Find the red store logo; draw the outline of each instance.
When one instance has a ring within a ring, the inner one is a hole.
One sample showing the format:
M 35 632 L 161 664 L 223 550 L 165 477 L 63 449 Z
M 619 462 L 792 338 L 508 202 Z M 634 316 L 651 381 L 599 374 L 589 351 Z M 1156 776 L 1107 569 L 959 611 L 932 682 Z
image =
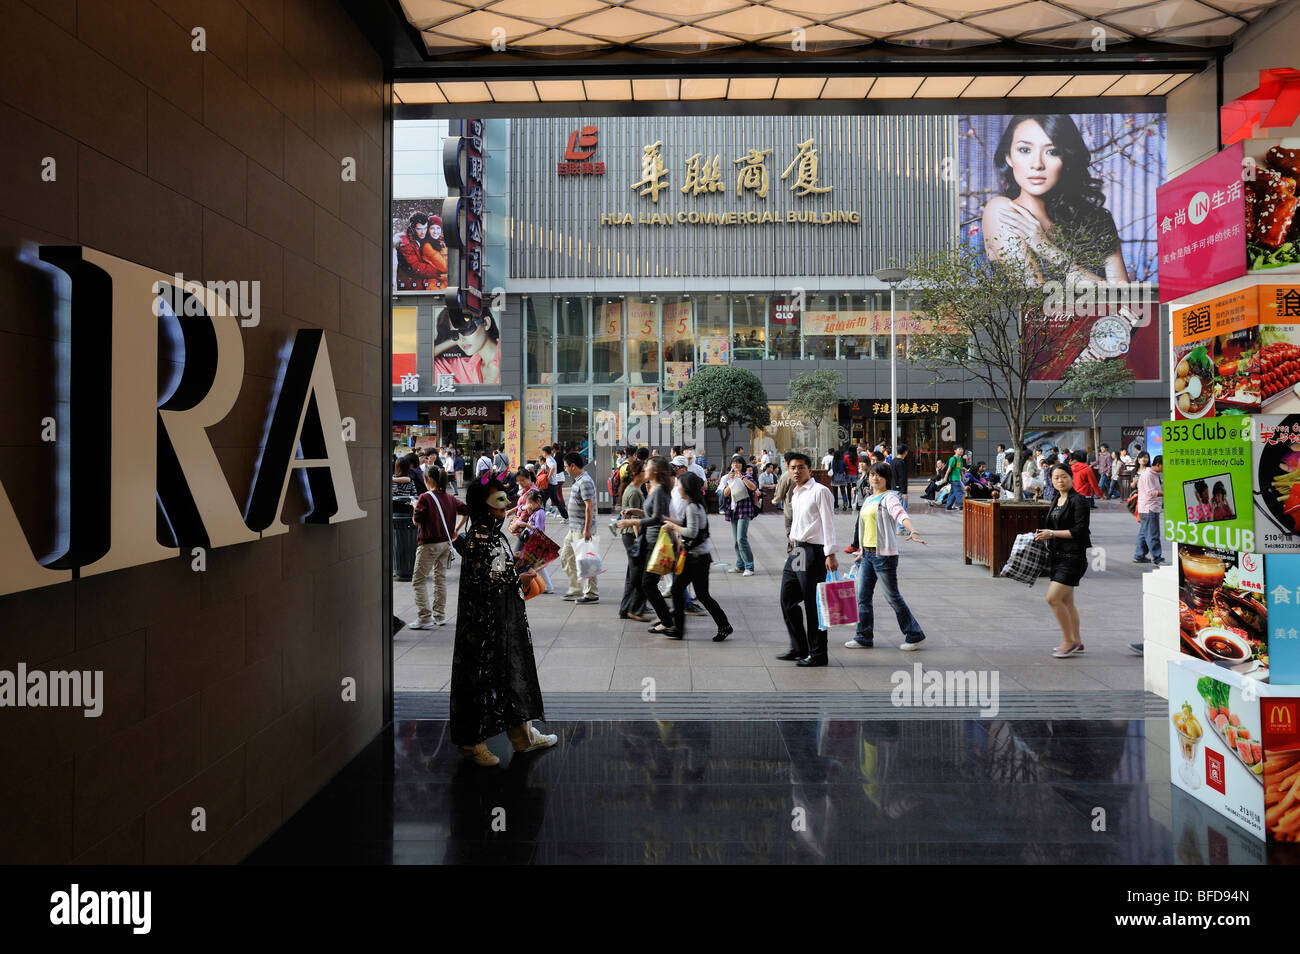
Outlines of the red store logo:
M 557 162 L 557 175 L 605 175 L 605 162 L 590 161 L 598 146 L 598 128 L 594 126 L 584 126 L 570 133 L 567 146 L 564 153 L 564 161 Z
M 1205 750 L 1206 760 L 1206 778 L 1208 786 L 1222 794 L 1226 794 L 1225 765 L 1223 756 L 1207 746 Z

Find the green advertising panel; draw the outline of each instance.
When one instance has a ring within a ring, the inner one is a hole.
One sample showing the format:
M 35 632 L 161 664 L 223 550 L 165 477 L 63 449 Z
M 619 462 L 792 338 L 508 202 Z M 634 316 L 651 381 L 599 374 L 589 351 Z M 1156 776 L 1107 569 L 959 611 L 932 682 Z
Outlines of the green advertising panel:
M 1163 426 L 1163 470 L 1165 536 L 1179 543 L 1244 552 L 1254 551 L 1254 523 L 1251 469 L 1252 422 L 1248 416 L 1223 417 L 1165 422 Z

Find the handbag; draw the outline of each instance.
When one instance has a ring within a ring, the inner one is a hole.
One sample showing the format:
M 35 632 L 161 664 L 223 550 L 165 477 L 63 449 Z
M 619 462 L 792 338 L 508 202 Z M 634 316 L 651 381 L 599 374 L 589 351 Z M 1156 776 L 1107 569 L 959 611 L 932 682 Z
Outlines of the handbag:
M 855 582 L 851 579 L 839 580 L 837 571 L 832 571 L 832 579 L 818 584 L 816 596 L 819 628 L 826 629 L 835 626 L 857 625 L 858 614 Z
M 661 530 L 646 564 L 646 572 L 657 575 L 666 575 L 672 573 L 676 562 L 676 557 L 672 541 L 669 533 Z
M 1050 568 L 1050 554 L 1046 543 L 1035 539 L 1035 533 L 1024 533 L 1016 536 L 1008 559 L 1001 571 L 1000 575 L 1026 584 L 1032 587 L 1040 575 Z
M 546 490 L 550 487 L 549 469 L 544 466 L 537 475 L 535 480 L 536 486 L 539 490 Z

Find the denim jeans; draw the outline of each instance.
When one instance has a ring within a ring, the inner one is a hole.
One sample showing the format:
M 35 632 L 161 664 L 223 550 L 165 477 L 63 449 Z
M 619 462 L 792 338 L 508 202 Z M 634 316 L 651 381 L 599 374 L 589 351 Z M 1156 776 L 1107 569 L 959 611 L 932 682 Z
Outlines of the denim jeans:
M 874 619 L 872 600 L 877 578 L 883 586 L 887 602 L 894 611 L 898 625 L 907 642 L 914 643 L 925 639 L 925 635 L 898 590 L 897 577 L 898 555 L 880 556 L 870 552 L 864 552 L 857 576 L 857 588 L 858 620 L 855 638 L 860 643 L 872 645 L 874 637 Z
M 1101 499 L 1106 499 L 1108 497 L 1111 484 L 1111 477 L 1107 474 L 1102 474 L 1098 481 L 1100 492 Z
M 964 486 L 959 482 L 949 482 L 950 489 L 946 504 L 944 508 L 948 510 L 957 509 L 962 509 L 964 494 Z
M 1148 512 L 1140 515 L 1140 522 L 1139 531 L 1135 553 L 1135 559 L 1145 559 L 1148 553 L 1152 562 L 1160 562 L 1162 558 L 1161 527 L 1162 512 Z
M 753 554 L 748 541 L 748 528 L 750 523 L 750 519 L 732 519 L 733 539 L 736 556 L 736 568 L 742 570 L 746 569 L 753 570 L 754 566 Z

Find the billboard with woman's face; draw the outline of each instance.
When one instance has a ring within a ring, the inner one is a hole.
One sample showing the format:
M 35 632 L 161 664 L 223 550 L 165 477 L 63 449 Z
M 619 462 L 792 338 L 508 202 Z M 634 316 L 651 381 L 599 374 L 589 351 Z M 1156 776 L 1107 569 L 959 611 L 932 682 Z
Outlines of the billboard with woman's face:
M 1023 255 L 1049 279 L 1054 271 L 1052 232 L 1084 233 L 1097 240 L 1088 247 L 1096 252 L 1093 260 L 1079 263 L 1082 277 L 1111 282 L 1156 282 L 1157 273 L 1155 192 L 1165 175 L 1165 114 L 1074 114 L 958 117 L 961 222 L 964 241 L 978 244 L 992 260 L 1007 255 Z
M 1074 114 L 969 115 L 958 118 L 958 162 L 961 239 L 994 261 L 1018 261 L 1039 281 L 1064 290 L 1064 303 L 1048 306 L 1050 319 L 1089 322 L 1089 330 L 1074 354 L 1062 355 L 1038 376 L 1059 379 L 1074 360 L 1122 359 L 1140 379 L 1159 379 L 1159 340 L 1155 288 L 1158 267 L 1156 191 L 1165 174 L 1165 114 Z M 1151 289 L 1134 288 L 1134 283 L 1151 283 Z

